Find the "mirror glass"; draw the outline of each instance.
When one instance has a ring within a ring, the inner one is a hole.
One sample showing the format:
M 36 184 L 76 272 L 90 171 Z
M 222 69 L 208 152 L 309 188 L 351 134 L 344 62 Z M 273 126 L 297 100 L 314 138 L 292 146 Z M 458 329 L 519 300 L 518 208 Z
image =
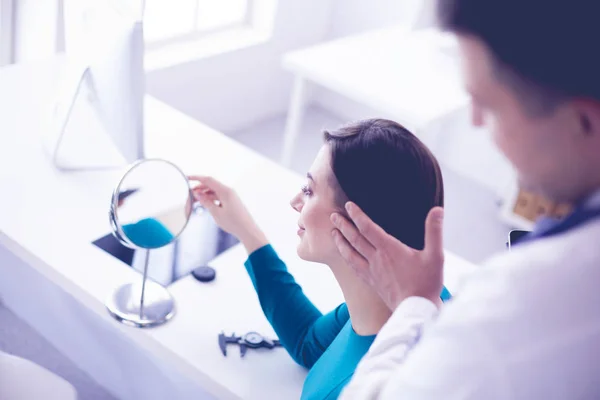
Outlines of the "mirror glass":
M 111 217 L 116 236 L 127 245 L 134 248 L 155 249 L 163 247 L 177 239 L 184 230 L 192 212 L 193 204 L 188 180 L 178 167 L 167 161 L 150 159 L 139 162 L 130 168 L 120 181 L 113 196 Z

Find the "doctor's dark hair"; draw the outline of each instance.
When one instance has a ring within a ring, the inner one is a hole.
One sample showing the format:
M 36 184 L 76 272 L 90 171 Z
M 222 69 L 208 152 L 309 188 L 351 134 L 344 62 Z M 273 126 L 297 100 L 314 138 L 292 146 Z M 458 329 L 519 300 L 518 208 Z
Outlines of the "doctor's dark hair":
M 349 200 L 357 204 L 371 219 L 388 233 L 413 248 L 422 249 L 424 245 L 425 219 L 432 207 L 443 206 L 444 200 L 443 180 L 440 168 L 436 159 L 426 146 L 415 136 L 401 125 L 393 121 L 382 119 L 369 119 L 355 122 L 332 131 L 324 131 L 324 139 L 331 152 L 331 166 L 336 182 L 332 183 L 336 190 L 336 203 L 343 208 L 344 203 Z
M 600 2 L 592 0 L 437 0 L 437 14 L 442 27 L 459 34 L 477 38 L 487 46 L 492 55 L 494 72 L 499 80 L 512 88 L 521 100 L 526 111 L 539 114 L 551 113 L 559 105 L 569 99 L 588 98 L 600 101 L 600 53 L 597 49 L 600 36 Z

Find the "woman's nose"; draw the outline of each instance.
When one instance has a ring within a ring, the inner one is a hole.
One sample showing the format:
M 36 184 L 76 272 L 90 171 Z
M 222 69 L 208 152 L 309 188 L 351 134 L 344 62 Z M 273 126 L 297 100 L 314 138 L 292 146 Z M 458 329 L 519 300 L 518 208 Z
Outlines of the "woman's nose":
M 298 212 L 301 212 L 303 205 L 303 200 L 302 193 L 299 193 L 291 199 L 290 204 L 292 208 Z

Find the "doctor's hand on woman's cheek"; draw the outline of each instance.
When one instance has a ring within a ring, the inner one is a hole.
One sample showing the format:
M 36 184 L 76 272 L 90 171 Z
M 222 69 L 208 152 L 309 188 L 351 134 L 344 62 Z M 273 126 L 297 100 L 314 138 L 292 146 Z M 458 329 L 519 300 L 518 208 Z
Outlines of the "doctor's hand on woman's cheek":
M 443 286 L 443 272 L 444 256 L 442 239 L 443 209 L 439 207 L 433 208 L 426 217 L 425 246 L 423 250 L 416 250 L 406 245 L 384 231 L 380 226 L 376 224 L 354 203 L 348 203 L 346 207 L 350 220 L 336 213 L 330 217 L 335 227 L 332 235 L 340 253 L 345 260 L 365 282 L 372 286 L 389 308 L 394 311 L 406 298 L 416 296 L 431 300 L 436 306 L 441 307 L 440 293 Z
M 234 190 L 214 178 L 207 176 L 189 176 L 188 179 L 193 183 L 198 183 L 192 186 L 192 192 L 195 200 L 209 212 L 219 227 L 223 230 L 238 238 L 250 253 L 268 243 L 264 235 L 237 194 Z

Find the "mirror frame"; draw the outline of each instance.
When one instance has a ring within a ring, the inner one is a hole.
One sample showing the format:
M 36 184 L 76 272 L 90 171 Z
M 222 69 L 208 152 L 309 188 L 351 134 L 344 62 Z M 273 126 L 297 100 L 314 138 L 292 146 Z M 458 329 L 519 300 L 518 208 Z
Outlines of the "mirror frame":
M 134 249 L 151 250 L 160 248 L 160 247 L 150 248 L 141 247 L 132 242 L 123 231 L 122 226 L 118 219 L 117 212 L 120 190 L 124 181 L 132 170 L 149 161 L 156 162 L 156 161 L 166 163 L 176 170 L 187 183 L 188 191 L 188 199 L 191 205 L 189 215 L 187 215 L 185 223 L 177 235 L 174 235 L 172 240 L 161 247 L 169 245 L 176 241 L 185 230 L 189 222 L 192 215 L 196 209 L 193 193 L 187 177 L 181 169 L 177 165 L 170 161 L 160 158 L 151 158 L 139 160 L 130 165 L 120 179 L 113 192 L 109 212 L 109 220 L 114 237 L 127 247 Z

